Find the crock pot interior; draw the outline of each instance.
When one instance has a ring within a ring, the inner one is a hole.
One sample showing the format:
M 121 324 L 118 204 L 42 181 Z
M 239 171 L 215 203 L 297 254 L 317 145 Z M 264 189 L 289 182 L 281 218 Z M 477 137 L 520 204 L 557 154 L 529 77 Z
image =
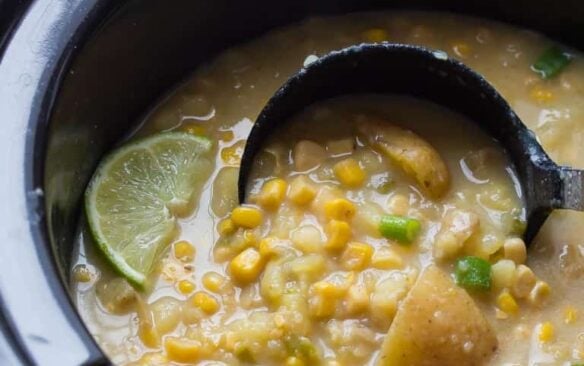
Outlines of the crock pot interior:
M 249 39 L 275 26 L 300 20 L 308 15 L 366 10 L 391 6 L 396 7 L 453 11 L 494 18 L 539 30 L 581 48 L 584 44 L 584 3 L 578 0 L 558 1 L 547 0 L 530 2 L 505 0 L 489 1 L 480 0 L 432 1 L 352 1 L 348 0 L 244 1 L 217 0 L 211 1 L 177 0 L 170 2 L 154 0 L 137 0 L 111 6 L 111 17 L 100 22 L 90 35 L 81 38 L 58 77 L 63 76 L 52 110 L 50 125 L 45 136 L 36 144 L 37 156 L 45 156 L 44 165 L 39 163 L 35 180 L 44 176 L 47 222 L 51 245 L 57 261 L 61 278 L 66 285 L 76 227 L 82 215 L 80 203 L 84 189 L 100 157 L 128 133 L 143 114 L 159 99 L 199 64 L 230 45 Z

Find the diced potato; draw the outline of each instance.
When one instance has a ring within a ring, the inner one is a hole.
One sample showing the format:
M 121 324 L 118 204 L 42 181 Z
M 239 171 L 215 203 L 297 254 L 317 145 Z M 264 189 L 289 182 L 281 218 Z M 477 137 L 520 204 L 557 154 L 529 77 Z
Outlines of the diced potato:
M 316 227 L 312 225 L 304 225 L 295 230 L 291 234 L 291 239 L 297 249 L 298 249 L 305 253 L 316 253 L 322 251 L 323 242 L 320 231 Z
M 230 273 L 234 280 L 243 284 L 255 281 L 262 271 L 264 264 L 264 260 L 258 251 L 254 248 L 247 248 L 232 260 L 229 266 Z
M 211 208 L 214 214 L 219 217 L 225 217 L 232 209 L 236 207 L 238 203 L 237 192 L 237 184 L 239 172 L 239 168 L 233 167 L 226 167 L 221 169 L 213 182 L 213 187 L 211 203 Z
M 326 160 L 327 156 L 326 151 L 323 147 L 316 143 L 312 141 L 307 140 L 303 140 L 298 142 L 295 146 L 293 150 L 293 157 L 295 169 L 297 171 L 306 171 L 316 167 Z
M 257 203 L 262 207 L 267 210 L 274 210 L 278 208 L 284 199 L 286 195 L 287 187 L 287 182 L 283 179 L 279 178 L 275 178 L 265 182 L 260 192 L 255 198 Z
M 333 166 L 333 171 L 336 177 L 342 185 L 351 188 L 357 188 L 361 186 L 364 182 L 366 177 L 365 173 L 357 161 L 351 158 L 347 158 L 337 163 Z
M 317 190 L 313 183 L 305 176 L 297 176 L 292 180 L 288 194 L 290 200 L 297 205 L 302 206 L 309 204 L 316 196 Z
M 286 272 L 294 275 L 298 279 L 306 281 L 313 281 L 322 276 L 326 269 L 326 262 L 323 256 L 318 254 L 310 254 L 302 256 L 293 259 L 284 264 L 284 268 Z
M 369 292 L 364 284 L 353 284 L 349 289 L 346 296 L 345 301 L 345 307 L 348 314 L 352 315 L 356 314 L 361 313 L 367 310 L 369 306 Z
M 157 300 L 149 306 L 152 313 L 153 320 L 159 334 L 162 335 L 172 332 L 180 322 L 181 314 L 181 301 L 167 296 L 168 297 L 163 297 Z
M 350 154 L 354 151 L 355 145 L 353 138 L 347 138 L 345 139 L 328 141 L 326 147 L 327 152 L 333 157 L 337 157 Z
M 357 235 L 365 235 L 377 238 L 381 237 L 381 234 L 379 230 L 379 225 L 381 218 L 384 213 L 381 207 L 375 203 L 371 202 L 365 202 L 360 205 L 352 221 L 352 225 Z
M 400 254 L 390 248 L 386 247 L 382 247 L 377 249 L 373 255 L 371 262 L 371 266 L 374 268 L 387 270 L 388 269 L 398 269 L 403 267 L 403 260 Z
M 450 185 L 450 175 L 447 167 L 440 155 L 429 143 L 413 132 L 402 128 L 381 119 L 367 118 L 359 122 L 359 129 L 373 147 L 387 156 L 407 174 L 413 178 L 418 184 L 431 198 L 438 199 L 445 195 Z
M 514 296 L 521 299 L 526 298 L 529 294 L 535 285 L 537 280 L 536 276 L 530 268 L 524 265 L 519 265 L 516 269 L 514 274 L 513 285 L 511 289 Z
M 285 289 L 285 279 L 282 270 L 282 261 L 276 261 L 272 260 L 267 264 L 260 282 L 260 293 L 264 299 L 273 304 L 278 304 L 280 301 Z
M 405 216 L 408 214 L 409 206 L 409 200 L 406 196 L 399 194 L 395 194 L 389 199 L 388 206 L 389 210 L 391 214 L 401 216 Z
M 440 230 L 436 237 L 434 244 L 434 249 L 433 253 L 435 258 L 442 260 L 451 259 L 460 253 L 465 243 L 474 233 L 478 231 L 480 223 L 478 215 L 472 212 L 456 209 L 447 213 L 444 219 Z
M 370 312 L 372 317 L 379 326 L 386 329 L 391 323 L 398 309 L 399 302 L 407 295 L 408 287 L 408 281 L 406 276 L 399 272 L 394 272 L 387 278 L 382 280 L 376 284 L 370 300 Z
M 504 252 L 504 257 L 507 259 L 513 260 L 517 265 L 525 263 L 527 255 L 527 251 L 526 246 L 523 240 L 519 238 L 510 238 L 505 241 L 503 246 Z
M 485 364 L 497 349 L 497 338 L 491 327 L 470 296 L 465 291 L 454 284 L 447 274 L 434 266 L 430 266 L 422 273 L 404 301 L 403 301 L 386 337 L 378 361 L 378 365 L 399 365 L 420 366 L 447 365 L 468 366 Z
M 361 271 L 368 267 L 370 263 L 373 252 L 373 248 L 369 245 L 364 243 L 356 242 L 350 242 L 345 250 L 341 256 L 340 261 L 343 268 L 347 270 L 354 270 Z
M 344 197 L 343 191 L 335 186 L 326 185 L 322 185 L 318 190 L 316 197 L 312 201 L 310 205 L 310 210 L 316 214 L 320 219 L 326 219 L 325 210 L 325 205 L 326 203 L 334 200 L 339 199 Z

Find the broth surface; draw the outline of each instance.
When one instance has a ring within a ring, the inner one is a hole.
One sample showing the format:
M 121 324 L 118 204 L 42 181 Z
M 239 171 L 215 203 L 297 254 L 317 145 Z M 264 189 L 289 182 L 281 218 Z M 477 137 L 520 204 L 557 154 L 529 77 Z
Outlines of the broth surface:
M 196 70 L 191 79 L 166 98 L 146 119 L 133 138 L 176 129 L 204 135 L 217 142 L 216 167 L 202 194 L 197 212 L 181 222 L 180 238 L 193 244 L 196 251 L 192 260 L 182 261 L 175 257 L 176 243 L 169 248 L 153 278 L 153 290 L 142 295 L 143 306 L 155 309 L 170 336 L 202 337 L 217 343 L 228 327 L 234 331 L 237 320 L 254 319 L 260 333 L 264 313 L 274 311 L 260 294 L 258 281 L 248 286 L 232 285 L 213 292 L 204 276 L 211 272 L 228 277 L 227 262 L 216 252 L 221 243 L 221 224 L 236 204 L 237 169 L 245 140 L 255 118 L 270 96 L 291 74 L 319 55 L 353 44 L 384 41 L 418 44 L 443 50 L 483 74 L 510 103 L 523 121 L 533 130 L 548 153 L 558 163 L 584 168 L 584 154 L 584 62 L 576 51 L 570 65 L 554 79 L 542 80 L 530 67 L 539 54 L 553 43 L 539 34 L 480 19 L 437 13 L 387 12 L 312 19 L 301 24 L 279 29 L 247 44 L 226 51 L 210 63 Z M 426 220 L 414 250 L 393 245 L 404 261 L 402 272 L 415 277 L 432 259 L 432 237 L 438 232 L 446 211 L 453 208 L 472 209 L 479 215 L 484 233 L 480 244 L 495 251 L 513 229 L 513 223 L 522 218 L 520 198 L 506 160 L 488 138 L 461 117 L 430 104 L 403 97 L 381 96 L 353 96 L 308 110 L 283 138 L 271 143 L 289 155 L 296 142 L 306 138 L 326 147 L 328 142 L 355 139 L 353 157 L 363 165 L 371 162 L 368 185 L 356 190 L 342 190 L 342 194 L 359 206 L 376 204 L 383 210 L 393 210 L 391 197 L 406 197 L 408 214 Z M 473 297 L 497 333 L 499 347 L 490 365 L 567 365 L 584 359 L 584 274 L 583 213 L 557 211 L 552 215 L 529 251 L 527 264 L 539 279 L 548 282 L 552 290 L 547 302 L 540 307 L 521 303 L 517 316 L 505 318 L 496 312 L 495 298 Z M 146 364 L 166 364 L 161 346 L 147 347 L 140 329 L 140 310 L 133 305 L 125 310 L 113 290 L 116 276 L 96 252 L 84 225 L 80 226 L 78 258 L 72 276 L 73 295 L 86 324 L 114 363 L 127 364 L 141 360 Z M 426 200 L 413 183 L 396 169 L 386 169 L 386 160 L 358 140 L 345 116 L 354 111 L 377 114 L 419 134 L 438 150 L 451 172 L 451 192 L 439 203 Z M 311 338 L 326 358 L 345 364 L 373 364 L 388 325 L 371 320 L 375 315 L 353 318 L 343 315 L 326 322 L 318 321 Z M 218 303 L 218 312 L 201 318 L 195 314 L 192 325 L 171 315 L 199 291 Z M 349 156 L 341 153 L 307 175 L 316 185 L 336 185 L 331 165 Z M 285 164 L 277 174 L 260 172 L 251 193 L 258 193 L 267 177 L 279 176 L 289 183 L 299 173 Z M 303 220 L 288 227 L 287 234 L 310 224 L 324 236 L 318 217 L 302 214 Z M 492 150 L 485 171 L 475 176 L 469 164 Z M 378 249 L 388 243 L 362 230 L 356 237 Z M 550 341 L 542 342 L 539 337 L 541 326 L 548 323 L 555 329 Z M 228 363 L 238 363 L 232 354 L 217 352 L 211 359 Z M 327 339 L 333 331 L 352 334 L 335 343 Z M 390 193 L 379 193 L 374 186 L 393 181 Z M 254 329 L 244 322 L 243 333 L 253 337 Z M 375 276 L 384 277 L 387 271 L 369 269 Z M 326 275 L 343 270 L 332 264 Z M 250 352 L 255 358 L 254 350 L 241 349 L 240 359 Z M 488 207 L 487 201 L 495 205 L 504 201 L 505 207 Z M 292 218 L 301 214 L 292 212 L 280 216 Z M 452 261 L 441 266 L 451 272 Z M 193 283 L 193 291 L 182 281 Z M 356 352 L 348 356 L 347 348 Z

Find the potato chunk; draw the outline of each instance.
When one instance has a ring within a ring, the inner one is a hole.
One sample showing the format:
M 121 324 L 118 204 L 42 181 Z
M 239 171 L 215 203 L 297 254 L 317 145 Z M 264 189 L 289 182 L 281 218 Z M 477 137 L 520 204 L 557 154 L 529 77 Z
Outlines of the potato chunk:
M 359 122 L 359 129 L 372 147 L 380 151 L 388 157 L 408 175 L 413 178 L 424 191 L 433 199 L 441 198 L 448 190 L 450 183 L 450 177 L 448 169 L 438 152 L 426 141 L 412 131 L 399 127 L 387 121 L 377 118 L 367 118 Z
M 386 365 L 430 366 L 445 365 L 482 365 L 495 352 L 498 343 L 494 332 L 485 318 L 468 294 L 454 284 L 446 274 L 435 266 L 431 266 L 422 273 L 406 298 L 402 303 L 385 339 L 377 366 Z

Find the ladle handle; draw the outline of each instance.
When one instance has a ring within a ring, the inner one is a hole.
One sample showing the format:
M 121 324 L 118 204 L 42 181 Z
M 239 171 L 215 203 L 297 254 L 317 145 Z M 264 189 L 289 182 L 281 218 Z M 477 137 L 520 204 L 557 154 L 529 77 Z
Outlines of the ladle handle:
M 561 199 L 554 208 L 563 209 L 569 209 L 581 211 L 584 211 L 584 170 L 575 169 L 568 167 L 562 166 L 559 167 L 560 179 L 562 186 L 561 195 Z

